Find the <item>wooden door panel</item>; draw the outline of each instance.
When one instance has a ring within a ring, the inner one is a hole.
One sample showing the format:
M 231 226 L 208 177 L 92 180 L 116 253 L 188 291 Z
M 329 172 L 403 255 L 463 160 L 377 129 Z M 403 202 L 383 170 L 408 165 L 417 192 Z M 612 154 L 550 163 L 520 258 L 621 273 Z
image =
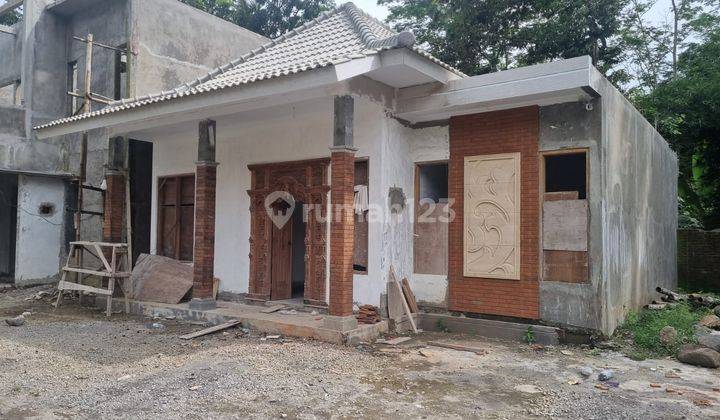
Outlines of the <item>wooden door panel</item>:
M 292 295 L 292 223 L 286 223 L 281 230 L 273 226 L 272 240 L 271 275 L 271 300 L 291 299 Z

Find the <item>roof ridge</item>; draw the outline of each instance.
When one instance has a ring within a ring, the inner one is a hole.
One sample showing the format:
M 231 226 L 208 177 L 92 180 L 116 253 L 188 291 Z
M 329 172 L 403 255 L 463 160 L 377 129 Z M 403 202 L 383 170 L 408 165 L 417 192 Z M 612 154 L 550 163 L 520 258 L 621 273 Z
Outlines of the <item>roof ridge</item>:
M 362 40 L 366 45 L 370 49 L 386 47 L 412 47 L 415 43 L 415 37 L 413 33 L 408 31 L 404 31 L 397 33 L 383 24 L 373 18 L 360 9 L 353 2 L 346 2 L 337 9 L 342 9 L 346 12 L 356 29 L 359 33 Z M 364 19 L 371 19 L 379 23 L 394 34 L 386 38 L 378 38 Z

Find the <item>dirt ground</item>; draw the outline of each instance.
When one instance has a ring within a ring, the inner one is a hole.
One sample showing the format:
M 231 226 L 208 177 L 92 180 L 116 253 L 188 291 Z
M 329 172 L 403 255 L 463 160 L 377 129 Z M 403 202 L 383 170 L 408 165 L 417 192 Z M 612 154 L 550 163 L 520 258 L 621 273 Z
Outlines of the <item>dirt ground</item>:
M 0 292 L 0 317 L 4 318 L 28 311 L 32 312 L 23 327 L 0 326 L 0 418 L 321 418 L 695 418 L 720 416 L 720 376 L 717 371 L 687 366 L 672 360 L 634 361 L 613 352 L 599 352 L 588 348 L 563 346 L 534 349 L 527 344 L 496 341 L 454 334 L 422 334 L 396 347 L 381 344 L 346 347 L 289 338 L 269 339 L 258 333 L 236 329 L 190 341 L 179 340 L 178 336 L 202 327 L 165 319 L 159 320 L 115 315 L 108 321 L 99 310 L 84 308 L 72 301 L 55 312 L 46 300 L 30 300 L 41 288 Z M 483 355 L 423 345 L 430 340 L 470 345 L 487 350 Z M 600 389 L 597 374 L 602 368 L 613 368 L 615 377 Z M 581 367 L 591 367 L 595 373 L 586 380 L 579 373 Z

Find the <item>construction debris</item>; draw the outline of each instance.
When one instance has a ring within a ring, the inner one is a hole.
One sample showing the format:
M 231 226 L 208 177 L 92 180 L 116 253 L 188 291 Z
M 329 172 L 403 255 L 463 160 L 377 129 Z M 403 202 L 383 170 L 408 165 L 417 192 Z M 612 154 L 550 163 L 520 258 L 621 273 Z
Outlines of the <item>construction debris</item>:
M 191 266 L 170 258 L 156 255 L 140 254 L 131 275 L 132 293 L 133 298 L 137 300 L 173 304 L 177 304 L 184 298 L 193 286 L 193 270 Z
M 390 345 L 397 345 L 407 341 L 411 340 L 411 337 L 400 336 L 402 337 L 397 337 L 393 339 L 387 340 L 377 340 L 376 342 L 378 343 Z
M 380 322 L 381 318 L 378 311 L 378 308 L 372 305 L 361 305 L 359 308 L 359 312 L 356 317 L 359 323 L 364 324 L 374 324 Z
M 25 321 L 25 317 L 22 315 L 20 315 L 14 318 L 9 318 L 4 321 L 8 324 L 7 325 L 14 327 L 18 327 L 24 325 Z
M 402 320 L 402 315 L 406 316 L 410 324 L 412 331 L 417 334 L 418 330 L 416 324 L 400 283 L 395 276 L 394 268 L 391 265 L 390 269 L 388 285 L 388 310 L 390 315 L 398 325 Z
M 402 278 L 402 288 L 404 296 L 412 313 L 418 313 L 419 309 L 417 304 L 416 299 L 410 287 L 409 282 L 407 278 Z
M 426 345 L 436 347 L 446 348 L 459 351 L 471 352 L 479 355 L 483 355 L 487 354 L 487 351 L 483 349 L 475 347 L 460 345 L 446 343 L 436 342 L 428 342 Z
M 260 310 L 261 313 L 263 313 L 267 314 L 276 312 L 282 310 L 287 306 L 284 305 L 274 305 Z
M 214 326 L 192 333 L 181 336 L 179 337 L 184 340 L 192 339 L 227 329 L 241 324 L 241 321 L 237 320 L 233 320 L 228 322 Z

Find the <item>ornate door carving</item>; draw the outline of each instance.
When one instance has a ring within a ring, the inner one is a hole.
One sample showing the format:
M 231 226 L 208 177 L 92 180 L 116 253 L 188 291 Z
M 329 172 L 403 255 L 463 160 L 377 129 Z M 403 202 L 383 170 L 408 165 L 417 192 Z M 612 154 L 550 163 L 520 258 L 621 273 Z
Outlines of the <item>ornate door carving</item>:
M 464 223 L 463 227 L 464 245 L 463 260 L 464 276 L 468 277 L 520 279 L 520 153 L 509 153 L 466 157 L 464 163 Z
M 294 211 L 305 211 L 306 228 L 305 243 L 305 285 L 304 300 L 308 303 L 321 305 L 325 304 L 326 262 L 326 224 L 325 217 L 327 202 L 327 195 L 329 191 L 328 175 L 329 157 L 311 160 L 255 165 L 249 165 L 252 176 L 252 189 L 247 191 L 251 198 L 250 270 L 249 289 L 249 297 L 266 301 L 271 298 L 273 268 L 272 263 L 272 239 L 273 229 L 277 230 L 266 213 L 265 200 L 268 195 L 276 191 L 284 191 L 290 193 L 296 201 L 303 204 L 305 208 L 296 207 Z

